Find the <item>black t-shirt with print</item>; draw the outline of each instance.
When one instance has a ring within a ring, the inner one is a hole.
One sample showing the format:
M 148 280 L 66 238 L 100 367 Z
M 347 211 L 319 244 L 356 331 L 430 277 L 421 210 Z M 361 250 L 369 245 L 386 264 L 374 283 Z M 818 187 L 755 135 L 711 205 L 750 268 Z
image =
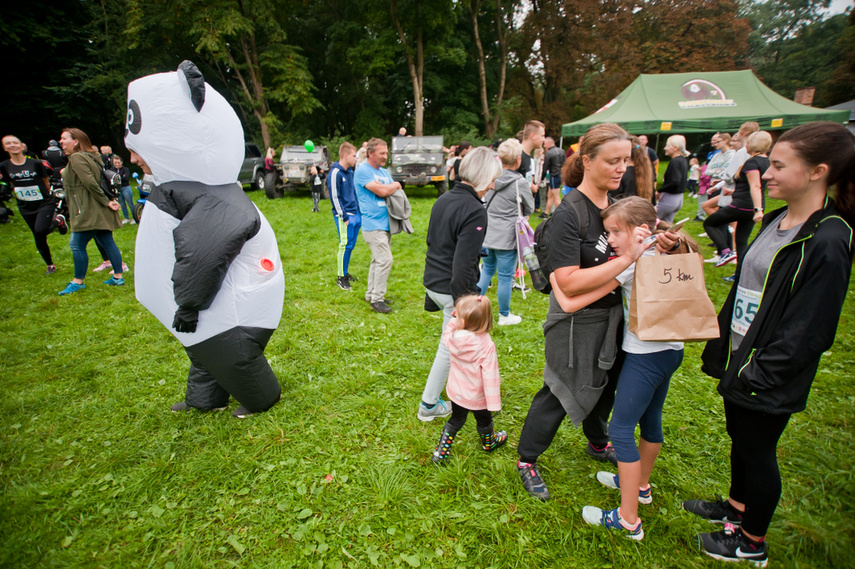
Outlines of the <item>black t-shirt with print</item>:
M 0 177 L 5 182 L 13 186 L 13 190 L 16 197 L 19 209 L 23 213 L 34 213 L 49 200 L 54 201 L 50 194 L 49 188 L 44 185 L 44 178 L 48 178 L 48 171 L 40 160 L 27 158 L 23 165 L 16 165 L 10 159 L 0 163 Z
M 770 161 L 768 157 L 760 156 L 751 156 L 743 165 L 738 176 L 734 178 L 734 191 L 732 198 L 731 206 L 736 208 L 753 210 L 754 206 L 750 192 L 750 184 L 747 178 L 747 172 L 756 170 L 761 178 L 761 192 L 763 206 L 765 206 L 765 195 L 766 181 L 762 179 L 763 175 L 770 165 Z
M 549 261 L 553 271 L 559 268 L 574 266 L 589 268 L 603 264 L 616 255 L 609 245 L 601 216 L 601 210 L 587 196 L 583 196 L 588 208 L 588 229 L 585 235 L 580 238 L 580 223 L 573 207 L 563 201 L 554 213 L 548 229 L 549 237 Z M 609 308 L 621 303 L 620 290 L 619 287 L 602 298 L 589 305 L 590 308 Z

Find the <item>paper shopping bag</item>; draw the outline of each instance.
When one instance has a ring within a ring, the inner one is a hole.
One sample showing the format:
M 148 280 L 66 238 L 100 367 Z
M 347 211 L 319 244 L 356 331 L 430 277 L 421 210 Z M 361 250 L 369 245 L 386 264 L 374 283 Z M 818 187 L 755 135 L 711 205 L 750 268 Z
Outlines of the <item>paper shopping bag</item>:
M 657 255 L 639 258 L 636 262 L 629 312 L 629 330 L 642 340 L 651 341 L 700 341 L 719 338 L 719 331 L 715 309 L 706 291 L 702 260 L 698 254 Z

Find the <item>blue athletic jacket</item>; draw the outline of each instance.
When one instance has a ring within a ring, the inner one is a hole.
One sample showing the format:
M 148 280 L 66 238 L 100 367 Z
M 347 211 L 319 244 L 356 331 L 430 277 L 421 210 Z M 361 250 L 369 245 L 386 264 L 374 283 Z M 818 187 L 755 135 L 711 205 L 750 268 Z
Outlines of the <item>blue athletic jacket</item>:
M 332 208 L 335 215 L 347 220 L 350 215 L 359 213 L 358 203 L 355 195 L 354 178 L 354 169 L 344 169 L 339 162 L 335 162 L 332 166 L 326 181 L 329 191 L 329 196 L 332 203 Z

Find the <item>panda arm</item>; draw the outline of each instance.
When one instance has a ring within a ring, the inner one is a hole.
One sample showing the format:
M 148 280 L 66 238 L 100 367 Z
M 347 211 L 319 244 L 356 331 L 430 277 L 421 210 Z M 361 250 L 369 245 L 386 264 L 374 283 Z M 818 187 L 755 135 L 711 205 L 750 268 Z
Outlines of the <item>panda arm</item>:
M 231 264 L 240 252 L 245 242 L 257 234 L 262 224 L 257 211 L 247 199 L 247 207 L 238 207 L 211 194 L 198 197 L 187 211 L 173 233 L 175 246 L 176 262 L 172 276 L 175 300 L 180 309 L 199 311 L 209 308 L 216 296 Z

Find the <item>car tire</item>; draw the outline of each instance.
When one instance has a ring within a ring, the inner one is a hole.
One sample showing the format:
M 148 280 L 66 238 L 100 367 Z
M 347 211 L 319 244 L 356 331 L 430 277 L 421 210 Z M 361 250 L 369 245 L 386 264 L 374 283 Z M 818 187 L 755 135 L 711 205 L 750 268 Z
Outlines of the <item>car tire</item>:
M 137 202 L 133 205 L 132 210 L 132 217 L 135 222 L 139 224 L 141 219 L 142 213 L 144 207 L 144 203 Z
M 263 181 L 263 188 L 268 199 L 274 199 L 276 197 L 277 176 L 276 172 L 268 172 L 264 174 Z
M 440 181 L 442 182 L 437 182 L 434 184 L 437 190 L 437 197 L 441 196 L 443 194 L 447 191 L 447 181 Z
M 264 190 L 264 172 L 261 170 L 256 171 L 254 175 L 250 185 L 252 190 Z

